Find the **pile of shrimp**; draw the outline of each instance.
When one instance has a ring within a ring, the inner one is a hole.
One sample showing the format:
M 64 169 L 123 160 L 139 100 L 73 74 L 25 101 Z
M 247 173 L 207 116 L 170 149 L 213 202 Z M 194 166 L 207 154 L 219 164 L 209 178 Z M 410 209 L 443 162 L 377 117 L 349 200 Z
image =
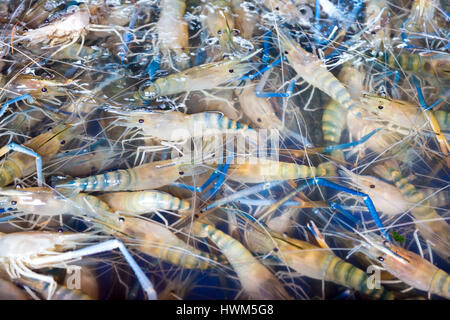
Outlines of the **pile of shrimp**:
M 0 299 L 273 299 L 299 300 L 450 299 L 450 232 L 449 219 L 450 139 L 450 8 L 447 1 L 433 0 L 84 0 L 4 0 L 0 4 Z

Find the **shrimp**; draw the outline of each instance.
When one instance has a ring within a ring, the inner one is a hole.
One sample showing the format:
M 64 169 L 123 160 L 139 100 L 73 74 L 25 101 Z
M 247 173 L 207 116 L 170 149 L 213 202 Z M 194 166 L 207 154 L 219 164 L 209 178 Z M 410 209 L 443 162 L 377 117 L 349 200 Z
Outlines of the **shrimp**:
M 239 159 L 234 163 L 230 164 L 229 169 L 229 179 L 243 183 L 261 183 L 271 181 L 295 179 L 304 179 L 314 177 L 333 176 L 336 174 L 334 165 L 327 163 L 321 164 L 317 167 L 284 162 L 261 158 L 252 158 L 243 163 Z
M 379 238 L 378 236 L 368 234 L 364 236 L 365 240 L 362 243 L 361 251 L 369 257 L 379 262 L 387 271 L 399 279 L 409 285 L 420 290 L 428 292 L 430 294 L 435 294 L 450 299 L 450 278 L 448 273 L 438 268 L 420 256 L 404 248 L 392 244 Z
M 305 5 L 305 1 L 301 0 L 299 7 L 295 2 L 288 0 L 263 0 L 262 4 L 273 13 L 291 23 L 299 24 L 301 26 L 308 27 L 312 25 L 310 20 L 313 16 L 311 8 Z
M 94 196 L 83 193 L 76 194 L 66 197 L 50 188 L 42 187 L 32 187 L 20 189 L 6 189 L 0 190 L 0 205 L 10 207 L 22 211 L 27 214 L 33 214 L 42 217 L 48 217 L 66 215 L 88 215 L 93 210 L 110 211 L 110 207 L 98 198 Z
M 111 167 L 117 165 L 117 162 L 123 150 L 118 147 L 112 147 L 104 145 L 97 145 L 96 143 L 81 150 L 70 151 L 66 151 L 55 156 L 53 160 L 49 163 L 49 167 L 57 166 L 57 168 L 52 170 L 52 174 L 68 175 L 73 177 L 78 176 L 85 176 L 109 169 Z
M 17 279 L 23 277 L 45 281 L 50 285 L 49 289 L 48 298 L 52 296 L 56 288 L 56 283 L 52 277 L 38 274 L 30 270 L 41 268 L 49 264 L 47 263 L 41 264 L 38 260 L 42 257 L 48 256 L 51 251 L 52 255 L 58 256 L 58 250 L 73 248 L 80 241 L 85 241 L 93 236 L 86 234 L 72 234 L 30 231 L 32 232 L 19 232 L 0 235 L 0 266 L 8 275 L 12 279 Z
M 388 217 L 391 218 L 401 214 L 409 210 L 411 206 L 411 203 L 403 197 L 402 193 L 398 189 L 398 188 L 375 177 L 366 175 L 359 175 L 347 170 L 343 170 L 342 173 L 350 179 L 350 183 L 353 187 L 357 187 L 362 192 L 368 195 L 372 200 L 377 211 L 382 213 Z
M 252 130 L 247 125 L 234 121 L 227 117 L 219 113 L 211 112 L 203 112 L 189 115 L 176 111 L 141 111 L 136 111 L 119 117 L 118 125 L 122 125 L 128 127 L 136 127 L 140 129 L 145 136 L 149 136 L 166 141 L 184 141 L 188 139 L 230 133 L 238 133 L 242 131 Z
M 147 255 L 190 269 L 207 269 L 212 267 L 219 262 L 219 258 L 197 249 L 186 243 L 177 237 L 174 232 L 163 226 L 151 220 L 128 216 L 124 216 L 111 212 L 106 214 L 99 214 L 96 218 L 92 220 L 101 231 L 107 234 L 115 235 L 120 238 L 131 247 Z
M 2 91 L 6 91 L 6 95 L 12 98 L 19 96 L 17 95 L 30 94 L 35 99 L 45 100 L 61 103 L 56 97 L 67 96 L 67 87 L 71 82 L 63 81 L 56 79 L 51 79 L 44 77 L 38 77 L 40 76 L 22 74 L 14 77 L 3 87 Z
M 80 249 L 73 251 L 62 251 L 76 247 L 78 243 L 91 240 L 96 237 L 88 233 L 74 233 L 52 232 L 29 231 L 27 232 L 18 232 L 0 235 L 0 266 L 8 275 L 12 279 L 16 279 L 24 277 L 32 279 L 41 280 L 49 284 L 48 295 L 48 300 L 52 297 L 56 289 L 56 282 L 52 277 L 36 273 L 31 269 L 37 269 L 54 266 L 67 266 L 67 262 L 89 255 L 119 249 L 136 275 L 141 285 L 148 296 L 149 299 L 156 299 L 156 293 L 151 282 L 146 276 L 126 249 L 122 242 L 116 239 L 99 243 Z
M 62 16 L 58 15 L 56 20 L 55 20 L 43 25 L 36 29 L 31 29 L 25 32 L 20 40 L 26 40 L 32 43 L 48 43 L 52 47 L 61 44 L 70 45 L 76 42 L 81 36 L 84 40 L 90 20 L 90 14 L 88 8 L 84 3 L 80 5 L 73 5 L 68 7 Z
M 231 5 L 232 11 L 235 16 L 234 20 L 236 29 L 240 31 L 239 35 L 243 38 L 247 40 L 251 40 L 254 30 L 259 19 L 259 16 L 257 12 L 254 4 L 248 1 L 238 0 L 231 0 Z
M 241 59 L 226 59 L 218 62 L 214 62 L 194 67 L 181 72 L 164 77 L 159 78 L 150 84 L 141 86 L 134 96 L 138 100 L 149 100 L 154 99 L 160 96 L 172 95 L 180 93 L 201 90 L 216 89 L 219 85 L 232 82 L 237 80 L 253 69 L 253 64 L 245 61 L 248 60 L 259 51 L 257 51 Z
M 31 139 L 23 144 L 23 146 L 32 150 L 41 156 L 43 164 L 45 163 L 55 155 L 65 143 L 74 137 L 74 130 L 71 130 L 74 126 L 67 124 L 60 124 L 48 131 Z M 4 162 L 0 170 L 0 187 L 6 186 L 13 182 L 15 178 L 20 178 L 33 173 L 35 169 L 35 161 L 33 158 L 26 154 L 18 152 L 12 152 Z M 4 150 L 0 153 L 5 154 Z
M 444 16 L 444 14 L 438 14 L 438 9 L 440 6 L 439 0 L 414 0 L 411 6 L 411 10 L 409 15 L 404 24 L 404 28 L 408 31 L 413 34 L 422 33 L 420 32 L 429 33 L 436 33 L 439 26 L 446 27 L 446 22 Z
M 84 178 L 73 180 L 55 185 L 58 189 L 66 188 L 75 191 L 86 191 L 90 192 L 99 191 L 134 191 L 159 188 L 171 183 L 182 177 L 193 173 L 194 169 L 194 165 L 184 163 L 172 160 L 165 160 L 163 161 L 153 162 L 145 164 L 132 168 L 124 170 L 122 169 Z
M 237 273 L 243 289 L 247 293 L 251 299 L 266 299 L 270 300 L 281 299 L 292 299 L 274 275 L 264 266 L 239 242 L 228 235 L 210 225 L 194 222 L 191 230 L 195 236 L 199 237 L 208 238 L 215 243 L 222 252 L 233 267 L 234 271 Z
M 186 8 L 185 0 L 162 0 L 160 5 L 161 9 L 160 16 L 156 26 L 156 31 L 158 35 L 158 42 L 164 56 L 168 57 L 170 60 L 170 53 L 175 52 L 175 64 L 179 70 L 185 70 L 189 65 L 189 59 L 188 52 L 189 48 L 188 39 L 189 36 L 188 31 L 188 23 L 184 20 L 184 16 Z
M 209 34 L 217 38 L 222 50 L 226 52 L 230 51 L 233 47 L 234 23 L 234 18 L 230 6 L 230 0 L 213 0 L 207 2 L 204 8 L 203 15 L 204 16 L 203 23 L 205 24 Z
M 393 182 L 406 200 L 416 205 L 410 209 L 410 212 L 415 219 L 416 226 L 420 233 L 425 239 L 430 241 L 438 254 L 448 261 L 450 254 L 450 226 L 436 211 L 430 204 L 429 200 L 425 199 L 424 195 L 415 188 L 415 186 L 410 183 L 404 178 L 403 178 L 396 162 L 392 160 L 386 160 L 383 165 L 374 166 L 374 171 L 383 178 Z
M 235 109 L 235 102 L 233 98 L 233 91 L 231 90 L 223 91 L 225 90 L 215 90 L 210 93 L 205 91 L 193 93 L 186 102 L 187 108 L 191 114 L 202 112 L 219 112 L 223 114 L 227 117 L 235 121 L 241 120 L 242 116 L 242 111 Z
M 419 132 L 423 128 L 427 128 L 428 124 L 430 125 L 432 131 L 433 131 L 443 153 L 447 157 L 450 150 L 450 146 L 446 138 L 441 132 L 439 125 L 431 110 L 423 110 L 416 105 L 405 101 L 384 98 L 366 94 L 363 99 L 366 102 L 363 108 L 375 115 L 383 121 L 387 121 L 388 122 L 384 125 L 390 130 L 400 134 L 407 135 L 412 131 Z
M 375 48 L 384 48 L 386 44 L 390 44 L 391 36 L 390 18 L 388 1 L 384 0 L 372 0 L 367 2 L 366 9 L 366 17 L 367 31 L 371 44 Z
M 400 54 L 392 54 L 387 51 L 383 51 L 377 58 L 380 63 L 388 66 L 393 69 L 416 74 L 423 76 L 431 80 L 436 81 L 437 78 L 441 78 L 443 81 L 447 81 L 450 77 L 450 55 L 447 53 L 438 53 L 423 55 L 404 52 Z
M 357 147 L 359 149 L 360 155 L 364 155 L 364 149 L 367 148 L 379 154 L 386 153 L 388 149 L 391 154 L 399 154 L 406 147 L 402 144 L 397 144 L 405 137 L 397 132 L 393 132 L 389 130 L 383 130 L 387 129 L 384 124 L 373 120 L 373 118 L 369 112 L 365 111 L 361 112 L 362 120 L 350 112 L 347 115 L 347 127 L 353 138 L 358 141 L 364 137 L 374 132 L 375 132 L 364 144 Z
M 407 101 L 384 98 L 376 95 L 364 94 L 362 99 L 365 103 L 363 108 L 372 114 L 387 122 L 385 125 L 389 130 L 398 132 L 403 135 L 408 135 L 411 130 L 418 130 L 422 128 L 426 125 L 427 121 L 421 109 L 416 105 Z
M 276 236 L 272 238 L 251 228 L 245 233 L 246 242 L 252 251 L 265 254 L 272 253 L 285 264 L 302 275 L 315 279 L 329 281 L 355 290 L 370 296 L 380 299 L 394 299 L 393 294 L 387 291 L 382 287 L 379 289 L 372 289 L 368 288 L 368 277 L 366 273 L 336 256 L 328 249 L 323 249 L 304 241 L 287 237 Z
M 272 129 L 276 129 L 280 130 L 284 127 L 281 121 L 276 114 L 270 100 L 265 99 L 257 97 L 255 93 L 255 89 L 256 83 L 252 83 L 252 84 L 244 87 L 238 96 L 241 108 L 244 113 L 250 120 L 252 124 L 255 128 Z
M 306 51 L 292 40 L 285 32 L 279 29 L 280 45 L 284 52 L 290 65 L 296 72 L 298 76 L 302 78 L 308 83 L 324 92 L 337 102 L 348 111 L 356 112 L 357 108 L 357 104 L 351 97 L 349 93 L 342 83 L 325 67 L 323 61 L 313 54 Z
M 126 192 L 112 192 L 99 195 L 98 198 L 104 201 L 111 209 L 115 211 L 128 212 L 138 214 L 148 213 L 155 210 L 165 210 L 186 211 L 192 209 L 191 205 L 189 201 L 183 200 L 161 191 L 152 190 L 150 191 Z

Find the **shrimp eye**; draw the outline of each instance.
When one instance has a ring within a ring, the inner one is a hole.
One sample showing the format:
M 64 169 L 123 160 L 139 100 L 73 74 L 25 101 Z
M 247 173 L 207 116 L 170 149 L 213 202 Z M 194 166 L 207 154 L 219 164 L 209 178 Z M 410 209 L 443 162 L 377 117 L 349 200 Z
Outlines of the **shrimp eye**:
M 240 31 L 236 29 L 234 31 L 233 29 L 233 34 L 237 36 L 238 34 L 239 36 Z
M 44 93 L 47 92 L 47 88 L 44 87 L 40 90 Z
M 179 171 L 179 175 L 184 175 L 184 172 L 183 171 Z
M 15 200 L 11 201 L 11 205 L 16 205 L 17 203 L 17 201 L 13 201 Z
M 123 217 L 119 217 L 119 222 L 123 223 L 125 220 Z
M 384 260 L 384 258 L 380 256 L 377 258 L 380 262 L 383 262 Z
M 234 71 L 234 69 L 229 69 L 229 73 L 233 73 Z
M 144 119 L 139 119 L 138 122 L 142 124 L 143 122 L 144 124 Z
M 373 189 L 375 188 L 375 185 L 371 184 L 369 187 Z
M 257 118 L 257 122 L 262 122 L 262 119 L 261 118 Z
M 287 50 L 283 52 L 285 53 L 283 54 L 288 55 L 289 52 Z
M 63 145 L 67 142 L 64 140 L 63 140 L 59 143 L 62 145 Z
M 378 109 L 382 110 L 384 108 L 381 104 L 380 106 L 379 104 Z
M 277 248 L 273 248 L 274 253 L 275 252 L 278 252 L 279 249 Z
M 199 218 L 199 215 L 198 214 L 194 214 L 194 218 L 197 218 L 195 219 Z
M 279 7 L 275 7 L 275 10 L 279 11 Z
M 219 35 L 223 34 L 222 33 L 222 30 L 218 30 L 217 33 Z
M 62 227 L 61 229 L 60 227 L 57 231 L 59 232 L 57 233 L 62 233 L 63 231 Z

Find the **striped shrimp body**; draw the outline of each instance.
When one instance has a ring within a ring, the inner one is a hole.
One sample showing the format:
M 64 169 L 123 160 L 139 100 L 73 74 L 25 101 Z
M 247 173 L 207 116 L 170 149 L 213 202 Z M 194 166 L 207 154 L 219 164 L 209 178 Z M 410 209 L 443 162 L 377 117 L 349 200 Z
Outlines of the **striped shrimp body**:
M 234 163 L 229 166 L 229 179 L 243 183 L 261 183 L 271 181 L 297 179 L 305 179 L 314 177 L 335 176 L 335 167 L 330 163 L 323 163 L 316 167 L 291 163 L 283 162 L 261 158 L 251 158 L 242 163 L 238 158 L 235 163 Z
M 31 149 L 40 155 L 44 164 L 56 154 L 60 150 L 61 146 L 74 137 L 74 131 L 71 130 L 72 126 L 65 124 L 61 124 L 42 134 L 31 139 L 23 144 L 24 147 Z M 6 186 L 13 182 L 15 178 L 20 178 L 31 174 L 36 171 L 35 158 L 19 152 L 12 152 L 3 163 L 0 169 L 0 187 Z
M 322 118 L 322 129 L 324 142 L 326 146 L 338 145 L 341 139 L 342 131 L 344 130 L 346 122 L 346 118 L 348 115 L 344 107 L 332 99 L 326 106 Z M 339 159 L 343 160 L 344 156 L 341 150 L 335 150 L 333 155 Z
M 450 254 L 450 226 L 436 211 L 430 204 L 429 200 L 425 200 L 424 195 L 415 188 L 416 187 L 403 178 L 398 168 L 396 162 L 388 160 L 383 165 L 379 165 L 374 168 L 374 171 L 383 178 L 393 182 L 405 199 L 411 203 L 416 205 L 409 210 L 415 219 L 416 226 L 420 233 L 424 238 L 432 243 L 432 248 L 443 258 L 448 261 Z
M 450 299 L 450 277 L 446 272 L 438 268 L 420 256 L 404 248 L 393 245 L 387 241 L 383 241 L 376 236 L 365 235 L 367 242 L 363 242 L 362 252 L 371 258 L 378 261 L 386 270 L 396 277 L 412 287 L 434 294 Z
M 122 169 L 84 178 L 77 179 L 62 183 L 55 186 L 57 188 L 66 188 L 75 191 L 85 191 L 89 192 L 100 191 L 134 191 L 160 188 L 175 181 L 184 176 L 188 176 L 193 170 L 193 165 L 180 163 L 173 160 L 166 160 L 164 161 L 152 162 L 128 169 Z
M 219 62 L 214 62 L 194 67 L 181 72 L 164 77 L 159 78 L 147 86 L 141 86 L 134 96 L 138 100 L 149 100 L 154 99 L 160 96 L 165 96 L 200 90 L 207 90 L 217 88 L 219 85 L 229 83 L 237 80 L 253 69 L 253 64 L 246 61 L 259 51 L 241 59 L 226 59 Z
M 183 141 L 192 138 L 198 138 L 204 136 L 209 136 L 230 133 L 236 133 L 251 130 L 247 125 L 234 121 L 227 117 L 219 113 L 211 112 L 202 112 L 189 115 L 176 111 L 170 111 L 166 112 L 162 111 L 139 111 L 137 112 L 131 112 L 129 115 L 121 116 L 118 124 L 128 127 L 136 127 L 142 130 L 144 135 L 167 141 Z
M 172 51 L 175 55 L 175 65 L 182 70 L 186 69 L 189 65 L 189 59 L 188 52 L 189 48 L 188 39 L 189 35 L 188 30 L 188 23 L 184 20 L 184 16 L 186 8 L 186 4 L 184 0 L 162 0 L 160 6 L 161 10 L 159 19 L 156 26 L 156 30 L 158 35 L 158 42 L 164 56 L 169 57 Z
M 315 55 L 306 51 L 292 40 L 285 32 L 280 30 L 279 33 L 282 47 L 289 62 L 291 67 L 296 71 L 297 75 L 304 79 L 308 83 L 324 92 L 337 102 L 348 111 L 351 111 L 357 114 L 357 104 L 352 98 L 347 90 L 341 82 L 329 71 L 327 69 L 323 62 Z
M 217 258 L 209 254 L 199 250 L 189 245 L 180 239 L 171 231 L 167 228 L 153 221 L 129 216 L 123 216 L 112 212 L 105 215 L 103 214 L 98 215 L 95 219 L 97 227 L 104 233 L 114 235 L 120 238 L 131 247 L 145 254 L 171 263 L 175 265 L 182 266 L 189 269 L 207 269 L 213 267 L 217 262 Z
M 378 60 L 381 64 L 386 65 L 393 69 L 416 74 L 430 78 L 440 78 L 446 81 L 450 78 L 450 54 L 446 53 L 439 53 L 426 55 L 422 55 L 403 52 L 400 54 L 392 54 L 385 51 L 377 57 Z
M 450 131 L 450 112 L 449 112 L 445 110 L 436 110 L 435 112 L 434 110 L 434 115 L 441 129 L 448 134 Z
M 277 258 L 300 274 L 315 279 L 329 281 L 355 290 L 370 296 L 380 299 L 393 299 L 392 293 L 388 292 L 382 287 L 379 289 L 369 289 L 367 285 L 369 280 L 367 274 L 363 271 L 336 256 L 328 249 L 324 249 L 300 240 L 287 237 L 281 238 L 276 237 L 271 238 L 257 231 L 251 232 L 250 230 L 246 232 L 246 241 L 252 251 L 264 254 L 274 252 Z
M 189 201 L 183 200 L 161 191 L 152 190 L 150 191 L 124 192 L 111 192 L 97 196 L 102 200 L 114 211 L 126 212 L 138 214 L 142 214 L 151 212 L 155 210 L 162 210 L 185 211 L 192 209 Z
M 239 242 L 230 236 L 215 228 L 210 225 L 194 222 L 192 229 L 193 234 L 198 237 L 210 238 L 222 252 L 233 267 L 238 276 L 244 291 L 249 295 L 250 299 L 266 299 L 270 300 L 281 299 L 292 299 L 275 276 L 264 266 Z

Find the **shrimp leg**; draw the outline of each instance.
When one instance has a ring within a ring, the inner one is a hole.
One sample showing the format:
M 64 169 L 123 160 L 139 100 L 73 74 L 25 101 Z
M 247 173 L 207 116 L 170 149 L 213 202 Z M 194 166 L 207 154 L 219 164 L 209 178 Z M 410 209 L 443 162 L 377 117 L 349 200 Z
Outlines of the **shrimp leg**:
M 384 227 L 375 208 L 373 203 L 371 199 L 367 194 L 350 189 L 339 185 L 325 179 L 319 178 L 314 178 L 312 179 L 308 179 L 306 183 L 315 183 L 315 184 L 341 191 L 354 195 L 362 197 L 365 204 L 370 213 L 379 229 L 384 233 L 386 237 L 390 240 L 390 237 Z
M 29 103 L 33 103 L 34 101 L 33 97 L 29 94 L 24 94 L 6 102 L 0 110 L 0 116 L 1 118 L 6 111 L 9 106 L 10 105 L 12 104 L 26 99 L 28 102 Z

